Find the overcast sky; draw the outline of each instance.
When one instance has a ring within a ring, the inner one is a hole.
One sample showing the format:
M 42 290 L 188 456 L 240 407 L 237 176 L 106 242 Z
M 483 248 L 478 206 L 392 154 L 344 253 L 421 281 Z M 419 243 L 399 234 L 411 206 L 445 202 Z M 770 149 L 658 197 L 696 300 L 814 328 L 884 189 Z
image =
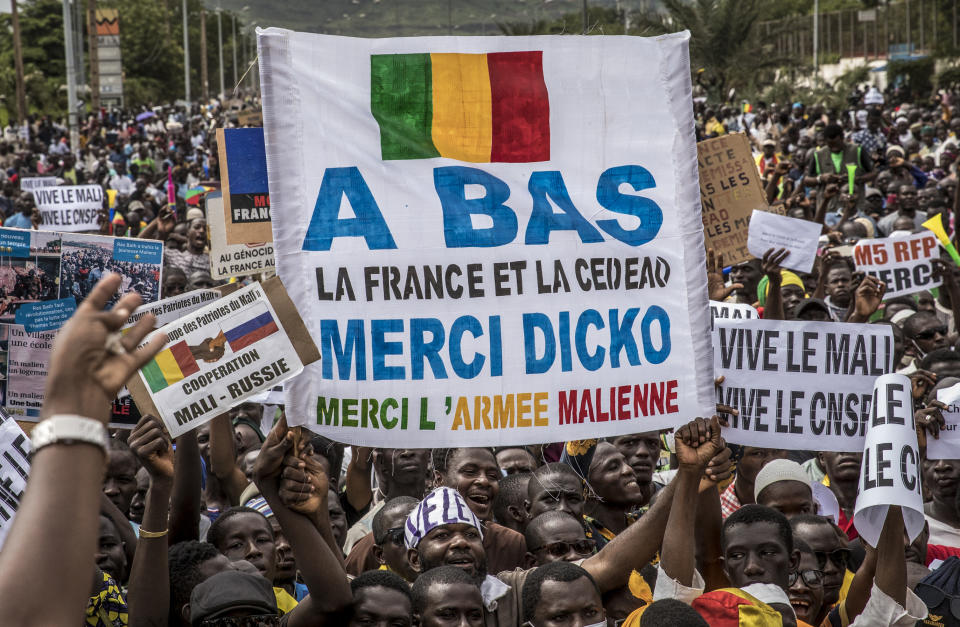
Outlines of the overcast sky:
M 10 0 L 0 0 L 0 13 L 9 13 L 11 8 Z

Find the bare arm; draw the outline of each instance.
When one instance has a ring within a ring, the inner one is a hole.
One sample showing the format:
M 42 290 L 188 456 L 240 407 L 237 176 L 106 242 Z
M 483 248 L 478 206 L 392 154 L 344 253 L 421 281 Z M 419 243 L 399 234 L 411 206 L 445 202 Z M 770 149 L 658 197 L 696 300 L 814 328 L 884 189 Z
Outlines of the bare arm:
M 162 627 L 168 624 L 169 600 L 168 547 L 167 536 L 155 537 L 143 537 L 151 532 L 162 532 L 168 530 L 168 509 L 175 473 L 174 453 L 170 442 L 159 420 L 148 415 L 141 419 L 131 435 L 130 447 L 150 474 L 150 481 L 136 554 L 132 564 L 127 595 L 130 627 Z
M 345 481 L 347 499 L 352 507 L 359 512 L 370 505 L 373 497 L 371 486 L 372 465 L 371 460 L 373 448 L 354 446 L 350 462 L 347 469 Z
M 248 484 L 245 475 L 236 462 L 236 444 L 234 431 L 227 412 L 217 416 L 210 422 L 209 437 L 209 453 L 212 473 L 220 482 L 221 488 L 231 504 L 237 504 L 242 493 Z
M 38 450 L 33 457 L 27 489 L 0 558 L 0 611 L 6 624 L 78 624 L 89 597 L 99 519 L 99 499 L 105 462 L 104 450 L 88 444 L 54 444 Z M 107 334 L 118 331 L 142 299 L 134 293 L 126 294 L 109 313 L 101 310 L 120 285 L 120 276 L 112 274 L 101 280 L 56 337 L 51 361 L 42 414 L 44 420 L 58 414 L 82 415 L 107 425 L 112 400 L 130 376 L 159 351 L 165 338 L 155 338 L 139 351 L 136 346 L 152 329 L 156 319 L 148 313 L 121 340 L 126 352 L 118 356 L 105 350 Z M 71 515 L 54 515 L 50 512 L 67 512 Z
M 874 579 L 877 587 L 893 599 L 901 606 L 905 606 L 906 602 L 907 576 L 904 555 L 904 522 L 901 507 L 890 505 L 888 510 L 877 548 L 877 571 Z
M 201 476 L 202 472 L 199 449 L 195 430 L 178 437 L 174 461 L 174 470 L 169 519 L 169 546 L 183 541 L 199 539 L 199 522 L 201 507 Z
M 308 625 L 340 625 L 345 623 L 352 601 L 352 595 L 345 573 L 314 523 L 329 529 L 329 517 L 325 506 L 319 506 L 320 502 L 326 503 L 329 480 L 318 466 L 308 466 L 308 461 L 292 455 L 294 440 L 293 433 L 289 431 L 283 417 L 270 432 L 257 459 L 254 471 L 255 481 L 269 504 L 291 546 L 310 595 L 288 614 L 288 624 L 292 627 Z M 289 490 L 284 487 L 288 478 L 300 485 L 309 485 L 306 495 L 309 502 L 298 501 L 295 507 L 316 510 L 314 520 L 288 507 L 287 502 L 294 498 L 299 498 L 299 489 Z
M 782 278 L 780 266 L 790 253 L 784 247 L 778 250 L 771 248 L 764 253 L 762 260 L 762 269 L 768 280 L 768 290 L 764 312 L 764 319 L 779 320 L 785 319 L 781 290 Z

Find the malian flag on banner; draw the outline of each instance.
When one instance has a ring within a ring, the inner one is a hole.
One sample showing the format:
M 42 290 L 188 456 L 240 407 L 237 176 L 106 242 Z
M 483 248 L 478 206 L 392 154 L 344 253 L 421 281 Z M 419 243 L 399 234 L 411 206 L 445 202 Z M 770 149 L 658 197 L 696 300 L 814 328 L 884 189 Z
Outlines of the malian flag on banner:
M 186 341 L 181 341 L 157 353 L 154 359 L 147 363 L 141 370 L 152 392 L 155 393 L 186 378 L 200 371 L 200 369 Z
M 236 317 L 243 322 L 225 330 L 225 336 L 232 351 L 236 352 L 278 331 L 278 326 L 271 314 L 266 308 L 256 308 L 246 317 Z
M 381 158 L 387 160 L 445 157 L 468 162 L 537 162 L 550 160 L 550 128 L 549 99 L 544 77 L 541 51 L 470 53 L 375 54 L 370 57 L 371 112 L 380 126 Z

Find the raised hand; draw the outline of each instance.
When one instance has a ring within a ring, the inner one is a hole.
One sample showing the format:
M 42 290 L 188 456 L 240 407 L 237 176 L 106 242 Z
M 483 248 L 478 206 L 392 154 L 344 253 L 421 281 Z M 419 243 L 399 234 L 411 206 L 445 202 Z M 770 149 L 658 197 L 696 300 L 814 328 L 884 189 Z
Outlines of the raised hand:
M 928 406 L 915 412 L 914 416 L 915 426 L 917 432 L 918 444 L 921 448 L 925 448 L 927 444 L 927 436 L 928 432 L 934 439 L 939 439 L 940 430 L 945 426 L 945 419 L 941 411 L 948 409 L 946 405 L 940 401 L 934 400 L 929 403 Z
M 727 286 L 724 285 L 723 268 L 723 256 L 715 254 L 712 248 L 707 250 L 707 269 L 708 287 L 709 299 L 716 301 L 724 301 L 734 291 L 738 289 L 743 289 L 744 285 L 737 283 Z
M 143 416 L 131 433 L 128 442 L 131 450 L 150 475 L 152 480 L 159 479 L 173 479 L 174 471 L 174 453 L 170 439 L 161 421 L 155 416 L 148 414 Z
M 681 467 L 693 468 L 702 473 L 710 461 L 725 447 L 725 443 L 720 433 L 719 419 L 715 416 L 709 421 L 703 418 L 697 418 L 679 429 L 675 435 L 675 445 L 677 458 Z

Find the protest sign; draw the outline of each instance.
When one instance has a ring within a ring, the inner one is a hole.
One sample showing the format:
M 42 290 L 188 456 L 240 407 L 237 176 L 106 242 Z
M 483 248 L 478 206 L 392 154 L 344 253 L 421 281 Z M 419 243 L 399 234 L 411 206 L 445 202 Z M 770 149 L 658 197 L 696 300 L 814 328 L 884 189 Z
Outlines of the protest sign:
M 818 248 L 818 242 L 822 227 L 817 223 L 761 211 L 754 211 L 751 219 L 747 245 L 749 252 L 759 259 L 771 248 L 775 249 L 786 248 L 790 253 L 780 265 L 784 268 L 808 273 L 812 271 Z
M 318 359 L 317 350 L 279 280 L 275 278 L 263 284 L 255 282 L 162 327 L 157 332 L 167 334 L 168 344 L 127 383 L 140 412 L 150 412 L 162 418 L 171 437 L 176 437 L 203 424 L 260 391 L 269 388 L 298 374 L 304 365 Z
M 748 304 L 720 302 L 711 300 L 709 302 L 712 315 L 714 319 L 759 319 L 759 314 L 755 308 Z
M 886 284 L 885 299 L 925 290 L 942 285 L 942 279 L 933 277 L 933 260 L 939 258 L 939 249 L 937 239 L 933 233 L 927 231 L 902 237 L 867 239 L 859 241 L 854 248 L 853 257 L 857 270 L 873 276 Z
M 109 271 L 122 274 L 121 287 L 108 304 L 110 308 L 124 293 L 135 291 L 148 303 L 159 298 L 162 264 L 163 242 L 139 239 L 117 238 L 103 236 L 0 228 L 0 371 L 7 376 L 0 383 L 3 393 L 3 406 L 23 419 L 36 419 L 41 405 L 54 333 L 69 318 L 103 274 Z
M 946 405 L 948 409 L 941 411 L 946 422 L 939 434 L 939 438 L 927 437 L 926 457 L 931 460 L 944 459 L 960 459 L 960 383 L 937 391 L 937 399 Z
M 30 467 L 29 459 L 32 448 L 31 442 L 24 432 L 8 414 L 0 408 L 0 548 L 2 548 L 6 536 L 9 531 L 25 490 Z
M 148 313 L 152 313 L 156 318 L 156 328 L 160 327 L 176 320 L 186 314 L 196 310 L 204 305 L 220 298 L 222 294 L 216 289 L 198 289 L 182 294 L 142 305 L 133 312 L 123 328 L 126 329 L 132 326 L 141 318 Z
M 77 232 L 82 231 L 95 231 L 99 229 L 98 218 L 103 207 L 104 193 L 101 185 L 79 185 L 77 186 L 43 187 L 33 190 L 33 195 L 41 216 L 40 230 L 47 231 Z
M 748 227 L 753 211 L 766 208 L 767 203 L 747 136 L 737 132 L 697 143 L 702 214 L 706 247 L 723 256 L 725 264 L 733 265 L 751 258 L 747 246 Z
M 48 187 L 55 187 L 57 184 L 57 178 L 52 176 L 48 177 L 27 177 L 20 179 L 20 185 L 21 191 L 26 191 L 31 192 L 36 189 Z
M 241 111 L 237 113 L 237 121 L 239 126 L 252 126 L 259 127 L 263 125 L 262 110 L 249 110 L 247 111 Z
M 907 535 L 911 543 L 923 529 L 925 522 L 921 489 L 921 463 L 914 422 L 911 383 L 907 376 L 899 374 L 888 374 L 876 379 L 873 392 L 873 406 L 870 412 L 861 465 L 860 486 L 855 505 L 854 520 L 859 535 L 872 546 L 876 547 L 890 505 L 901 505 Z
M 278 272 L 322 351 L 322 360 L 285 385 L 287 416 L 342 442 L 372 446 L 469 446 L 566 440 L 673 427 L 714 408 L 703 238 L 691 117 L 687 32 L 659 37 L 463 37 L 368 39 L 322 36 L 270 28 L 258 31 L 269 184 Z
M 888 326 L 859 324 L 788 321 L 714 319 L 714 362 L 716 377 L 724 376 L 726 381 L 716 390 L 716 401 L 739 410 L 739 416 L 729 416 L 724 435 L 730 442 L 759 447 L 827 451 L 860 451 L 863 447 L 874 379 L 893 370 L 893 336 Z
M 241 129 L 221 129 L 217 129 L 217 136 L 223 198 L 221 212 L 228 245 L 253 244 L 261 245 L 273 241 L 270 218 L 270 204 L 263 128 Z M 213 213 L 208 207 L 207 216 L 209 222 Z
M 218 279 L 275 271 L 274 250 L 271 233 L 270 242 L 262 244 L 228 244 L 223 205 L 225 200 L 220 192 L 212 192 L 206 196 L 207 220 L 210 236 L 210 248 L 211 274 L 213 278 Z

